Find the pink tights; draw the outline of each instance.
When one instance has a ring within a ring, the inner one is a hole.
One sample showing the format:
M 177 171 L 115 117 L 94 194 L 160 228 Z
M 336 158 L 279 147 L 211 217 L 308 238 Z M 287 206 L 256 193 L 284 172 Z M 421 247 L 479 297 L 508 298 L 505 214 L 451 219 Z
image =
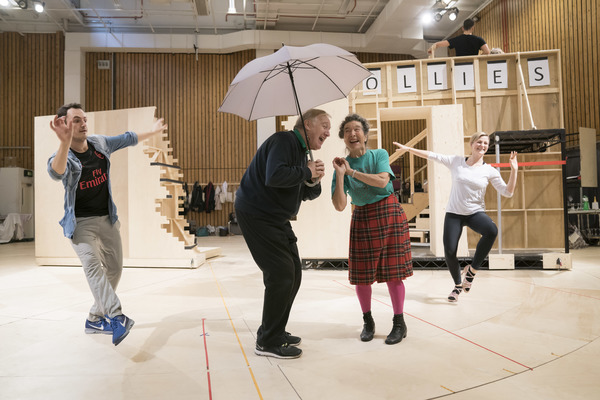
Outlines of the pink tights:
M 392 303 L 394 314 L 402 314 L 403 310 L 405 295 L 405 287 L 402 280 L 395 281 L 386 282 Z M 356 285 L 356 291 L 363 314 L 371 310 L 372 285 Z

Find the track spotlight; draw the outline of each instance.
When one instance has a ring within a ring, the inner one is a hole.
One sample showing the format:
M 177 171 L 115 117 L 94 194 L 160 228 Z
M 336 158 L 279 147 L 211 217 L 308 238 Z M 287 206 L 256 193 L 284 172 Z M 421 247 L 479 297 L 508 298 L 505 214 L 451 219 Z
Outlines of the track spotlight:
M 27 1 L 28 0 L 15 0 L 16 4 L 22 9 L 27 9 L 28 6 Z
M 442 18 L 442 14 L 440 13 L 436 13 L 434 16 L 435 21 L 437 22 L 441 21 Z
M 457 17 L 459 11 L 458 8 L 454 8 L 449 12 L 448 17 L 451 20 L 449 21 L 454 21 L 458 18 Z
M 38 1 L 34 1 L 34 8 L 36 12 L 41 13 L 44 11 L 45 3 L 45 2 Z

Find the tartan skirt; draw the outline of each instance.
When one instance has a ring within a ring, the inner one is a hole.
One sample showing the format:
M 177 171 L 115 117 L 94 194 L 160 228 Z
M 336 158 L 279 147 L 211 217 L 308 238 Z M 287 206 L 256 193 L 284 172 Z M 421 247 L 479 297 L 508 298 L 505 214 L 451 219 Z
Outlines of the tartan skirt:
M 362 206 L 356 206 L 352 215 L 350 234 L 349 269 L 349 280 L 352 285 L 368 285 L 376 282 L 383 282 L 401 280 L 413 275 L 410 239 L 408 225 L 405 213 L 394 194 L 375 203 Z

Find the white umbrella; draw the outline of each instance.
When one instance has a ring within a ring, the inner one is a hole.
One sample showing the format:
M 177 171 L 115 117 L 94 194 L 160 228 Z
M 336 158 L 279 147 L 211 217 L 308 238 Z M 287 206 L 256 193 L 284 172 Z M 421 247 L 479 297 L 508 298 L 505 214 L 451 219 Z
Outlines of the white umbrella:
M 219 111 L 235 114 L 249 120 L 282 115 L 302 115 L 302 111 L 344 97 L 359 83 L 371 75 L 370 71 L 363 67 L 353 54 L 333 45 L 323 44 L 314 44 L 305 47 L 284 46 L 273 54 L 255 59 L 244 66 L 233 80 L 221 105 Z

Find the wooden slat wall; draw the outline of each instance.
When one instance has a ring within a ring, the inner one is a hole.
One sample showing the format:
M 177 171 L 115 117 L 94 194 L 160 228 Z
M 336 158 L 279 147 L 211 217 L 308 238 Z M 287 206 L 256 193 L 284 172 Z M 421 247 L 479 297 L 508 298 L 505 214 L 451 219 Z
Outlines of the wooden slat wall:
M 35 166 L 33 154 L 34 116 L 53 114 L 62 103 L 64 98 L 64 38 L 62 33 L 50 34 L 29 34 L 21 35 L 15 32 L 0 32 L 0 167 L 15 166 L 31 169 Z M 27 147 L 24 149 L 6 149 L 6 147 Z M 56 149 L 48 149 L 49 156 Z
M 479 14 L 480 20 L 475 26 L 475 34 L 483 37 L 491 48 L 498 47 L 507 52 L 514 52 L 553 49 L 561 49 L 563 97 L 565 128 L 567 133 L 577 133 L 579 126 L 595 128 L 600 141 L 600 75 L 598 67 L 599 63 L 600 18 L 600 0 L 495 0 Z M 567 147 L 578 146 L 578 136 L 574 135 L 568 138 Z
M 151 106 L 157 106 L 157 117 L 163 117 L 169 126 L 169 139 L 173 148 L 173 155 L 182 169 L 185 181 L 191 184 L 195 182 L 219 184 L 226 180 L 229 184 L 239 183 L 256 150 L 256 122 L 248 122 L 237 116 L 218 112 L 218 108 L 227 91 L 229 84 L 244 65 L 255 58 L 255 50 L 249 50 L 226 55 L 212 54 L 199 54 L 197 62 L 194 54 L 102 53 L 88 53 L 86 57 L 86 111 L 94 111 Z M 225 203 L 222 210 L 209 213 L 190 213 L 186 218 L 195 220 L 199 227 L 208 224 L 215 226 L 226 225 L 229 213 L 233 211 L 233 203 Z M 112 80 L 113 70 L 98 70 L 96 60 L 113 60 L 114 57 L 114 86 Z M 229 191 L 235 190 L 237 186 L 229 185 Z M 114 89 L 114 105 L 111 101 Z

